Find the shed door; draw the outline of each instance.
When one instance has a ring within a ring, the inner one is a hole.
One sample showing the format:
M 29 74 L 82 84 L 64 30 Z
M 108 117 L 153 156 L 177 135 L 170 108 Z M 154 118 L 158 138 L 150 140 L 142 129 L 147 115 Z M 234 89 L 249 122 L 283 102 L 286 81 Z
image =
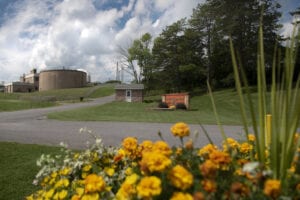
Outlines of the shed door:
M 132 100 L 132 91 L 130 90 L 126 90 L 125 96 L 126 100 L 126 102 L 131 102 Z

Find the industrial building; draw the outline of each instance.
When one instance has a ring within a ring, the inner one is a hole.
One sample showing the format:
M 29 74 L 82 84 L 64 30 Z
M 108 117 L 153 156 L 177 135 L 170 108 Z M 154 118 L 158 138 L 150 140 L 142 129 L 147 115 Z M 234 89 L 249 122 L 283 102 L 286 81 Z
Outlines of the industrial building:
M 36 69 L 33 69 L 29 74 L 25 74 L 20 77 L 20 81 L 14 82 L 9 83 L 4 85 L 4 92 L 8 93 L 19 92 L 26 92 L 43 91 L 55 89 L 72 88 L 78 88 L 86 86 L 88 77 L 86 72 L 78 70 L 61 69 L 45 70 L 38 73 Z
M 40 78 L 39 85 L 39 91 L 51 90 L 53 89 L 74 88 L 78 88 L 86 86 L 87 82 L 87 75 L 85 72 L 76 70 L 71 70 L 61 69 L 59 70 L 49 70 L 41 71 L 39 77 Z

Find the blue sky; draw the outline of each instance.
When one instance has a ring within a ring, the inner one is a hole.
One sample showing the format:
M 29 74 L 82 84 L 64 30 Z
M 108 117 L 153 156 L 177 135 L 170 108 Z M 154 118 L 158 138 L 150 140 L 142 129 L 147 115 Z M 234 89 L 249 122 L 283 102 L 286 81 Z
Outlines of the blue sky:
M 105 81 L 115 78 L 116 63 L 121 59 L 118 51 L 119 46 L 126 48 L 135 39 L 148 32 L 155 36 L 161 33 L 162 29 L 176 21 L 184 17 L 190 17 L 193 9 L 199 3 L 205 2 L 202 0 L 0 0 L 0 81 L 10 82 L 18 80 L 19 76 L 30 71 L 33 68 L 40 70 L 51 68 L 65 67 L 75 69 L 81 68 L 90 72 L 93 81 Z M 300 0 L 277 0 L 283 5 L 282 10 L 285 14 L 282 20 L 284 27 L 281 33 L 286 34 L 291 30 L 289 11 L 293 10 L 300 6 Z

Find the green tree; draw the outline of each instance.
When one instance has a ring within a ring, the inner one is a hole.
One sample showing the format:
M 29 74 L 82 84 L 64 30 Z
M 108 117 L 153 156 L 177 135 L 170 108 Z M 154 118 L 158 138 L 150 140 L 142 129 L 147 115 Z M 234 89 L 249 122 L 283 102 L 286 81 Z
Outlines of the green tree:
M 137 63 L 139 67 L 141 77 L 140 78 L 139 82 L 143 81 L 148 89 L 150 86 L 150 81 L 153 73 L 152 64 L 152 55 L 150 47 L 151 43 L 152 37 L 149 33 L 145 33 L 140 39 L 137 39 L 133 41 L 132 46 L 128 49 L 129 57 L 130 58 L 128 58 L 130 62 L 137 61 Z

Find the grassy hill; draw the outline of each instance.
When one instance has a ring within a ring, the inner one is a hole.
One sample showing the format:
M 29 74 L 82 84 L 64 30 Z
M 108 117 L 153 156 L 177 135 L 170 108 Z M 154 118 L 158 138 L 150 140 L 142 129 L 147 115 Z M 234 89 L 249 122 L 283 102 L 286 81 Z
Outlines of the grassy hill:
M 18 110 L 35 108 L 48 107 L 57 105 L 62 102 L 67 103 L 74 103 L 79 102 L 82 96 L 84 101 L 90 98 L 96 98 L 113 94 L 114 88 L 112 84 L 99 85 L 99 86 L 79 88 L 65 89 L 44 91 L 40 92 L 26 93 L 0 93 L 0 111 L 13 111 Z

